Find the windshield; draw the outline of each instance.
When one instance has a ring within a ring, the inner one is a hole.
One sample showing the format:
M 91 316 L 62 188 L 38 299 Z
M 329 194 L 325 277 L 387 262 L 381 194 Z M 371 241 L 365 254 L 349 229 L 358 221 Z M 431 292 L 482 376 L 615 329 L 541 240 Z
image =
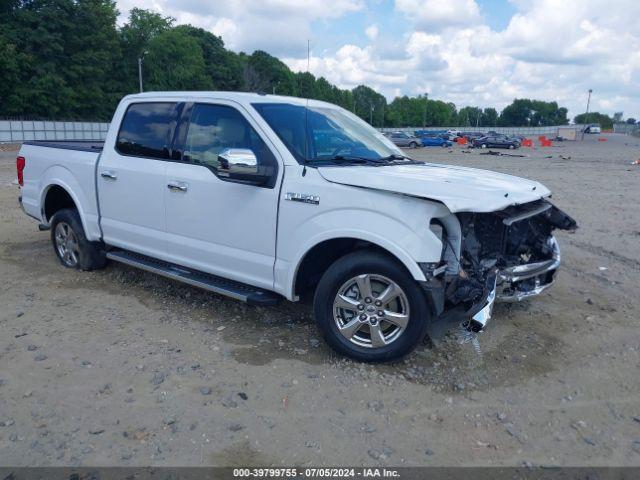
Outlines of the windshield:
M 257 103 L 252 105 L 274 131 L 289 150 L 299 162 L 312 165 L 329 164 L 339 161 L 359 160 L 363 161 L 400 160 L 406 158 L 401 151 L 380 133 L 351 113 L 341 109 L 311 106 L 305 106 L 282 103 Z

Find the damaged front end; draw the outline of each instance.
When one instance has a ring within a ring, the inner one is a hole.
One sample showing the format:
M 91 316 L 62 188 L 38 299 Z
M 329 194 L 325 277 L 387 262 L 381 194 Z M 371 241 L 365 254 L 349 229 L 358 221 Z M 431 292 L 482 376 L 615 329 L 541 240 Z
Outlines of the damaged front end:
M 432 229 L 443 241 L 443 254 L 441 263 L 431 269 L 428 281 L 437 312 L 453 312 L 463 314 L 468 328 L 475 331 L 481 330 L 490 318 L 494 301 L 519 301 L 539 294 L 551 285 L 561 260 L 559 246 L 552 233 L 555 229 L 572 230 L 577 228 L 576 222 L 570 217 L 546 200 L 540 200 L 526 204 L 513 206 L 500 211 L 488 213 L 458 213 L 432 221 Z

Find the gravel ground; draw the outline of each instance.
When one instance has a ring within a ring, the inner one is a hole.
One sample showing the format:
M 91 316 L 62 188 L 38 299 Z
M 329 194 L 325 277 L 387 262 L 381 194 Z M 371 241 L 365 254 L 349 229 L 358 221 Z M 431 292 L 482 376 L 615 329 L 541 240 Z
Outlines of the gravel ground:
M 417 158 L 496 170 L 540 180 L 555 192 L 554 201 L 579 221 L 580 229 L 574 234 L 559 233 L 565 262 L 554 287 L 538 299 L 514 305 L 498 305 L 487 331 L 472 337 L 455 328 L 432 344 L 426 344 L 404 361 L 389 365 L 364 365 L 338 358 L 319 339 L 308 307 L 288 303 L 272 309 L 254 308 L 116 264 L 98 272 L 84 273 L 62 268 L 56 261 L 47 233 L 18 209 L 13 152 L 0 153 L 0 376 L 0 465 L 87 465 L 395 465 L 640 465 L 640 300 L 637 291 L 640 280 L 640 167 L 630 164 L 640 157 L 640 140 L 610 134 L 606 143 L 591 137 L 545 149 L 520 149 L 525 158 L 482 156 L 477 152 L 432 148 L 409 152 Z

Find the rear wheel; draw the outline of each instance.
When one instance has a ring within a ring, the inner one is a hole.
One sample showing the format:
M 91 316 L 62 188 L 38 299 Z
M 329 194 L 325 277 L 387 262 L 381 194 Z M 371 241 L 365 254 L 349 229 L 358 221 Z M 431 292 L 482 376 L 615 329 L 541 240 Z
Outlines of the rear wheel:
M 515 147 L 515 145 L 514 144 L 510 144 L 509 147 L 509 149 L 514 149 Z
M 51 237 L 55 252 L 62 265 L 68 268 L 73 268 L 83 270 L 91 270 L 103 267 L 106 263 L 106 256 L 101 244 L 98 242 L 90 242 L 86 238 L 78 212 L 74 209 L 63 209 L 55 213 L 51 221 Z
M 325 273 L 319 283 L 314 300 L 314 310 L 317 324 L 327 343 L 339 353 L 357 360 L 370 362 L 391 361 L 407 354 L 425 337 L 429 313 L 425 296 L 419 286 L 403 267 L 394 260 L 381 254 L 366 252 L 356 252 L 337 260 Z
M 418 144 L 415 142 L 411 142 L 409 146 L 411 147 L 409 148 L 414 148 L 414 149 L 418 147 Z
M 483 143 L 482 145 L 481 143 L 481 148 L 486 148 L 487 146 L 487 145 Z

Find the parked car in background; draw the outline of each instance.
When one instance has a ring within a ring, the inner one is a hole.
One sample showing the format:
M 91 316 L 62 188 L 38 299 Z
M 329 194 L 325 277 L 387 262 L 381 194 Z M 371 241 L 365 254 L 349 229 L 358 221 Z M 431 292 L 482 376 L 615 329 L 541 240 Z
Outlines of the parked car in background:
M 410 134 L 403 132 L 393 132 L 389 134 L 385 134 L 396 146 L 408 148 L 416 148 L 422 145 L 420 138 Z
M 522 135 L 508 135 L 507 137 L 511 139 L 516 140 L 522 145 L 523 141 L 526 140 L 526 137 Z
M 601 133 L 601 129 L 600 125 L 596 124 L 593 124 L 586 127 L 585 126 L 584 133 L 596 134 L 600 134 Z
M 507 148 L 512 149 L 519 148 L 521 145 L 519 141 L 505 136 L 485 136 L 473 139 L 472 145 L 477 148 Z
M 422 146 L 434 146 L 447 147 L 451 147 L 453 144 L 449 139 L 447 134 L 441 134 L 437 135 L 424 135 L 419 137 L 422 143 Z
M 446 132 L 446 133 L 439 134 L 438 136 L 447 140 L 453 142 L 457 141 L 458 138 L 462 138 L 459 135 L 451 133 Z
M 466 138 L 468 139 L 466 140 L 472 141 L 473 139 L 482 137 L 486 135 L 484 132 L 461 132 L 460 136 Z

